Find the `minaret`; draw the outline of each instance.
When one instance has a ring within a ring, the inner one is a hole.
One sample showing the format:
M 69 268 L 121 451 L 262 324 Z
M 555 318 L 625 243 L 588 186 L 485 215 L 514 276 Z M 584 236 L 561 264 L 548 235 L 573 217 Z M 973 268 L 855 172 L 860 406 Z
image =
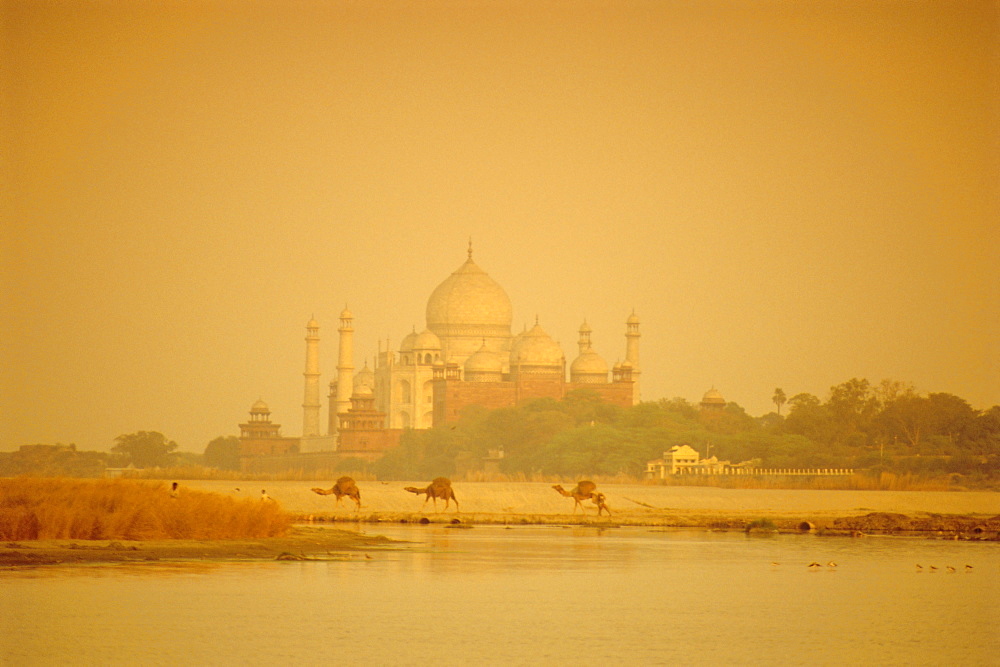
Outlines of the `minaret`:
M 318 324 L 315 319 L 311 318 L 307 325 L 306 347 L 305 382 L 303 410 L 303 437 L 320 436 L 320 411 L 321 407 L 319 392 L 319 347 Z
M 328 435 L 335 435 L 337 432 L 337 408 L 336 399 L 337 385 L 336 380 L 332 380 L 329 384 L 329 392 L 327 397 L 328 403 L 328 420 L 327 431 Z
M 628 318 L 626 322 L 626 360 L 632 365 L 633 393 L 633 404 L 637 404 L 641 401 L 640 386 L 639 343 L 640 334 L 639 331 L 639 319 L 633 310 L 632 314 Z
M 585 319 L 579 330 L 579 339 L 578 341 L 579 353 L 582 354 L 591 348 L 591 340 L 590 338 L 592 330 L 587 323 Z
M 337 369 L 337 389 L 336 414 L 347 413 L 351 406 L 350 398 L 353 390 L 353 316 L 346 306 L 340 315 L 339 340 L 339 355 Z M 339 416 L 335 419 L 331 419 L 331 423 L 336 423 L 339 431 Z

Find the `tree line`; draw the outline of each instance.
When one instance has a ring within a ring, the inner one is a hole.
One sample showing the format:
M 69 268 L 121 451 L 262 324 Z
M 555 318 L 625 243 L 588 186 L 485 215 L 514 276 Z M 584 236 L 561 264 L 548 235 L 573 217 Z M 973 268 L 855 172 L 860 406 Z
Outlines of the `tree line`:
M 648 463 L 675 445 L 688 444 L 705 458 L 712 457 L 737 463 L 747 461 L 764 468 L 849 468 L 926 475 L 957 474 L 973 482 L 1000 481 L 1000 405 L 979 412 L 963 399 L 948 393 L 919 393 L 907 384 L 886 380 L 874 385 L 863 379 L 854 378 L 832 387 L 824 399 L 805 392 L 788 397 L 779 387 L 773 394 L 776 411 L 754 418 L 735 402 L 708 411 L 681 398 L 663 399 L 624 408 L 604 403 L 595 392 L 583 389 L 570 392 L 563 400 L 537 399 L 518 406 L 493 410 L 470 405 L 454 423 L 425 430 L 407 430 L 399 447 L 372 464 L 355 459 L 341 462 L 342 471 L 367 472 L 385 480 L 430 478 L 480 466 L 483 459 L 492 456 L 502 473 L 512 475 L 606 476 L 623 475 L 641 477 Z M 196 465 L 225 470 L 239 470 L 239 440 L 234 436 L 221 436 L 208 443 L 203 454 L 177 451 L 177 444 L 157 431 L 142 431 L 118 436 L 110 453 L 77 451 L 74 445 L 36 445 L 11 453 L 0 453 L 0 475 L 37 474 L 99 476 L 104 466 L 145 468 Z
M 984 411 L 975 410 L 963 399 L 948 393 L 920 394 L 907 384 L 886 380 L 874 386 L 866 380 L 854 378 L 831 388 L 825 400 L 804 392 L 787 397 L 779 387 L 773 397 L 777 410 L 756 418 L 732 401 L 718 410 L 704 409 L 681 398 L 665 399 L 623 408 L 602 403 L 594 391 L 576 390 L 560 401 L 542 398 L 520 406 L 490 411 L 474 407 L 467 409 L 456 423 L 428 430 L 405 432 L 400 447 L 371 466 L 378 477 L 406 479 L 453 472 L 464 460 L 504 452 L 498 468 L 507 474 L 642 476 L 649 460 L 660 458 L 672 445 L 688 444 L 704 458 L 715 457 L 735 463 L 747 461 L 764 468 L 849 468 L 929 475 L 954 473 L 978 480 L 1000 480 L 1000 405 Z M 787 402 L 787 415 L 780 413 Z

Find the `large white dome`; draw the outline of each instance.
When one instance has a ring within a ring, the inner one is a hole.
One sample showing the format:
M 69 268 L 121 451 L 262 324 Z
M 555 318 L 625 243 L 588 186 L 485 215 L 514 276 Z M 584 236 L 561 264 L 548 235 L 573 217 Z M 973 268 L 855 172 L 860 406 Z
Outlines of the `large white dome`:
M 511 301 L 502 287 L 472 261 L 471 249 L 467 261 L 449 276 L 433 291 L 428 300 L 426 310 L 427 328 L 440 338 L 443 360 L 448 363 L 457 363 L 461 365 L 488 340 L 490 348 L 499 352 L 505 357 L 510 348 L 512 309 Z
M 505 332 L 508 336 L 512 319 L 512 306 L 506 291 L 468 257 L 467 261 L 440 284 L 432 293 L 428 301 L 426 311 L 427 327 L 439 336 L 460 335 L 470 335 L 473 329 Z

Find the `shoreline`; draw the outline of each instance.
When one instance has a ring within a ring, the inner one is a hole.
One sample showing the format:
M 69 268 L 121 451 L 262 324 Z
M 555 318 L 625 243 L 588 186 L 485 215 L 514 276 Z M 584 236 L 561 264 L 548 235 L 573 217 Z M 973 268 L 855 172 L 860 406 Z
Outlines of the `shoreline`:
M 297 523 L 285 537 L 220 540 L 23 540 L 0 544 L 0 570 L 97 564 L 116 564 L 262 562 L 280 560 L 369 560 L 373 552 L 389 550 L 404 543 L 377 534 L 377 525 L 405 524 L 472 529 L 476 526 L 588 526 L 596 528 L 645 527 L 666 530 L 742 531 L 750 534 L 809 533 L 821 536 L 857 538 L 876 535 L 967 541 L 1000 541 L 1000 516 L 919 513 L 912 515 L 884 512 L 845 516 L 829 513 L 664 511 L 630 512 L 598 517 L 594 514 L 516 514 L 464 513 L 451 511 L 358 513 L 343 511 L 330 513 L 296 516 Z M 341 524 L 353 524 L 354 529 L 341 528 Z M 372 534 L 362 533 L 362 527 L 372 530 Z

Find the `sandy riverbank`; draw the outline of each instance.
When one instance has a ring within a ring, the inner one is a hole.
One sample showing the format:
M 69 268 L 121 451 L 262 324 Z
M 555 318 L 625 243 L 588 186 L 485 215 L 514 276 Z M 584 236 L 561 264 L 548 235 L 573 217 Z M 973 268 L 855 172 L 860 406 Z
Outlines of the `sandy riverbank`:
M 288 536 L 268 538 L 221 540 L 25 540 L 0 544 L 0 567 L 97 563 L 129 563 L 215 561 L 251 561 L 284 559 L 297 560 L 308 558 L 339 559 L 364 559 L 368 551 L 390 546 L 394 543 L 385 537 L 327 527 L 296 526 Z
M 940 514 L 990 517 L 1000 515 L 1000 493 L 979 491 L 960 492 L 781 490 L 755 490 L 628 484 L 601 484 L 598 489 L 605 494 L 614 519 L 629 522 L 649 521 L 656 525 L 671 517 L 717 516 L 739 518 L 847 517 L 879 512 L 907 514 Z M 298 516 L 342 520 L 358 516 L 365 521 L 394 520 L 423 511 L 431 519 L 444 505 L 424 504 L 424 498 L 404 491 L 405 486 L 426 487 L 427 480 L 399 482 L 359 481 L 363 507 L 356 513 L 352 502 L 345 498 L 338 506 L 333 496 L 321 496 L 310 491 L 311 487 L 330 487 L 333 483 L 290 481 L 260 483 L 205 480 L 181 481 L 181 487 L 209 491 L 246 498 L 259 498 L 262 489 L 284 509 Z M 573 500 L 558 494 L 548 482 L 455 482 L 453 486 L 462 515 L 492 522 L 519 521 L 521 516 L 538 517 L 540 521 L 560 523 L 572 518 Z M 587 512 L 593 518 L 596 508 L 587 502 Z M 563 485 L 572 489 L 573 480 L 566 480 Z
M 181 482 L 182 487 L 248 498 L 259 497 L 263 485 L 271 498 L 300 522 L 287 537 L 240 540 L 198 540 L 114 541 L 58 540 L 24 541 L 0 544 L 0 567 L 108 562 L 273 560 L 279 558 L 364 559 L 366 550 L 391 548 L 392 542 L 378 536 L 378 524 L 446 524 L 460 529 L 481 525 L 590 525 L 596 527 L 631 526 L 717 530 L 743 530 L 757 522 L 781 531 L 809 530 L 820 535 L 852 537 L 881 534 L 910 535 L 935 539 L 1000 540 L 1000 492 L 914 492 L 771 490 L 734 490 L 699 487 L 670 487 L 639 485 L 602 485 L 613 515 L 598 517 L 594 506 L 586 502 L 586 513 L 572 512 L 573 502 L 544 483 L 455 483 L 461 511 L 423 503 L 423 498 L 403 491 L 404 486 L 421 486 L 419 482 L 360 482 L 363 502 L 359 512 L 346 497 L 338 507 L 333 497 L 316 495 L 309 488 L 328 485 L 306 482 L 238 482 L 193 480 Z
M 584 525 L 602 528 L 621 526 L 639 526 L 712 530 L 756 530 L 761 520 L 721 513 L 699 514 L 665 514 L 654 517 L 629 514 L 610 517 L 586 515 L 501 515 L 431 512 L 427 513 L 392 513 L 331 516 L 322 522 L 350 523 L 355 530 L 344 530 L 332 525 L 296 525 L 287 537 L 231 540 L 154 540 L 140 541 L 118 540 L 26 540 L 0 544 L 0 568 L 85 564 L 89 563 L 224 562 L 278 560 L 365 560 L 376 550 L 392 549 L 396 543 L 378 534 L 378 523 L 443 524 L 456 529 L 501 523 L 513 527 L 531 525 Z M 856 538 L 884 534 L 940 539 L 1000 541 L 1000 516 L 988 517 L 952 515 L 910 515 L 876 512 L 862 515 L 843 517 L 820 516 L 812 514 L 768 518 L 763 531 L 796 532 L 806 531 L 831 537 Z

